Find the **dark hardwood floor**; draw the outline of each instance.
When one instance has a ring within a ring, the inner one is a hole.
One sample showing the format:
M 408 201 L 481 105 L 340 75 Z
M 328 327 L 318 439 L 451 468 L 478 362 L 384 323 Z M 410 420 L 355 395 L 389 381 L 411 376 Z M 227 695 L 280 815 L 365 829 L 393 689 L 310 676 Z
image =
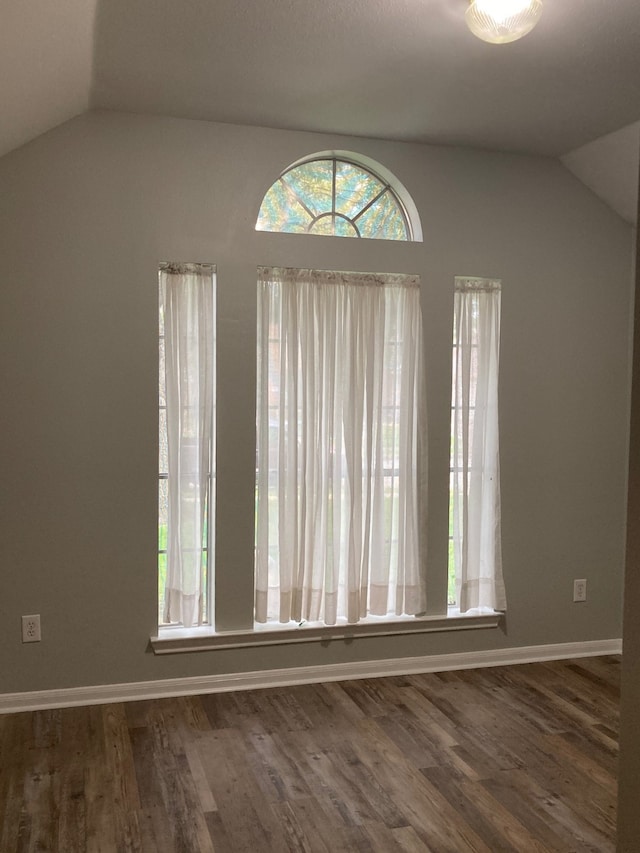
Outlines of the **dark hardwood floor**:
M 431 851 L 435 853 L 561 851 L 614 851 L 620 658 L 608 657 L 497 668 L 294 687 L 58 710 L 0 716 L 0 853 L 99 851 L 258 853 L 297 851 Z

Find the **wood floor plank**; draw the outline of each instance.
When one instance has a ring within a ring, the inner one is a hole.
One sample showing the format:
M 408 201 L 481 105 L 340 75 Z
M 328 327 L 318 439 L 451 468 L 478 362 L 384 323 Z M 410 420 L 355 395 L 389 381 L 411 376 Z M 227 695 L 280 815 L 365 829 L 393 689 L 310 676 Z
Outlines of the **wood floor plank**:
M 252 746 L 247 757 L 265 796 L 271 801 L 291 800 L 310 796 L 312 792 L 305 778 L 304 760 L 290 748 L 293 744 L 290 739 L 258 730 L 254 724 L 246 735 L 246 742 Z
M 420 838 L 413 827 L 409 826 L 390 830 L 399 850 L 405 853 L 434 853 L 434 849 L 427 846 Z
M 357 825 L 366 820 L 374 820 L 376 816 L 375 808 L 366 796 L 359 779 L 354 785 L 353 776 L 345 771 L 345 765 L 333 743 L 318 750 L 317 743 L 310 742 L 308 738 L 299 735 L 290 737 L 290 741 L 297 747 L 309 786 L 316 797 L 324 802 L 332 821 L 337 824 L 348 826 Z
M 200 756 L 198 745 L 198 741 L 194 742 L 189 742 L 185 744 L 185 753 L 189 766 L 189 770 L 192 777 L 203 814 L 218 811 L 218 808 L 210 788 L 208 784 Z
M 286 850 L 282 829 L 279 825 L 271 808 L 251 770 L 239 732 L 234 729 L 218 729 L 200 742 L 201 757 L 207 781 L 218 806 L 218 810 L 225 832 L 238 845 L 238 851 L 272 850 Z
M 276 814 L 295 823 L 303 835 L 311 853 L 333 853 L 338 843 L 338 837 L 341 825 L 331 821 L 329 812 L 325 809 L 321 800 L 315 797 L 305 797 L 289 802 L 275 804 L 273 807 Z
M 498 830 L 499 834 L 507 843 L 507 848 L 519 853 L 519 851 L 530 851 L 530 853 L 543 853 L 546 849 L 540 840 L 513 814 L 494 798 L 490 794 L 480 781 L 478 783 L 462 778 L 458 784 L 461 792 L 488 821 Z
M 595 829 L 589 836 L 605 839 L 613 834 L 615 827 L 610 818 L 611 796 L 594 782 L 569 765 L 558 760 L 551 746 L 541 739 L 536 745 L 517 745 L 522 753 L 527 776 L 537 786 L 551 796 L 552 805 L 558 806 L 554 813 L 566 809 L 574 818 L 572 825 L 580 823 L 586 832 L 589 827 Z M 543 800 L 549 806 L 548 799 Z
M 290 687 L 0 716 L 0 853 L 295 853 L 574 853 L 614 853 L 619 709 L 620 658 L 608 657 Z
M 455 814 L 455 810 L 440 793 L 421 773 L 404 760 L 403 754 L 382 732 L 373 720 L 366 719 L 359 724 L 360 736 L 354 746 L 363 764 L 374 773 L 388 794 L 405 816 L 408 824 L 413 825 L 420 837 L 425 839 L 426 843 L 445 853 L 463 853 L 468 850 L 480 853 L 491 853 L 490 847 L 482 841 L 468 824 L 463 815 Z
M 200 807 L 196 785 L 189 770 L 189 765 L 177 727 L 166 724 L 167 710 L 166 700 L 159 704 L 159 713 L 153 717 L 151 729 L 152 739 L 153 769 L 175 845 L 177 849 L 209 853 L 213 850 L 206 821 Z M 169 703 L 169 707 L 177 708 L 173 703 Z
M 57 831 L 57 846 L 72 853 L 82 853 L 87 847 L 86 824 L 85 777 L 86 756 L 89 748 L 88 739 L 88 728 L 85 724 L 86 712 L 81 708 L 71 708 L 64 711 L 62 726 L 62 733 L 57 760 L 60 765 L 60 789 L 55 793 L 59 806 L 59 815 Z
M 540 789 L 533 784 L 524 771 L 517 770 L 504 772 L 491 779 L 484 780 L 480 783 L 490 794 L 494 800 L 498 802 L 510 813 L 543 845 L 543 849 L 557 853 L 596 853 L 595 849 L 588 846 L 582 835 L 576 835 L 566 828 L 565 822 L 549 813 L 554 808 L 555 800 L 549 792 Z
M 617 789 L 617 774 L 604 766 L 590 750 L 586 751 L 580 741 L 575 741 L 572 732 L 567 732 L 560 735 L 546 737 L 559 761 L 579 769 L 580 773 L 589 778 L 606 791 L 610 799 L 611 805 L 615 804 Z
M 3 716 L 0 732 L 0 850 L 20 849 L 25 835 L 28 831 L 25 822 L 26 813 L 24 791 L 24 780 L 30 769 L 30 757 L 28 741 L 28 735 L 32 725 L 32 716 L 28 713 Z
M 132 853 L 141 853 L 141 844 L 137 815 L 140 810 L 140 800 L 125 710 L 122 704 L 103 705 L 103 721 L 106 769 L 111 788 L 110 802 L 112 819 L 115 825 L 115 835 L 122 845 L 123 849 Z
M 520 785 L 523 789 L 531 791 L 541 806 L 546 820 L 565 835 L 568 850 L 589 853 L 613 853 L 615 846 L 613 838 L 613 827 L 600 824 L 596 814 L 584 813 L 578 804 L 577 811 L 555 788 L 552 782 L 543 787 L 530 777 L 527 780 L 528 785 Z

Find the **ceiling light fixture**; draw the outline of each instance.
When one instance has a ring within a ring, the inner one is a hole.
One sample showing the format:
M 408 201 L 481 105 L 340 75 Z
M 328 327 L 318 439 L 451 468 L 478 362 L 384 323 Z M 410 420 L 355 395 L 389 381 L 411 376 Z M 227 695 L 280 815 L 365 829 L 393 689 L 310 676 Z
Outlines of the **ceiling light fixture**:
M 510 42 L 520 39 L 532 30 L 540 19 L 542 12 L 542 0 L 471 0 L 465 16 L 467 24 L 472 33 L 484 41 L 495 44 L 501 44 Z

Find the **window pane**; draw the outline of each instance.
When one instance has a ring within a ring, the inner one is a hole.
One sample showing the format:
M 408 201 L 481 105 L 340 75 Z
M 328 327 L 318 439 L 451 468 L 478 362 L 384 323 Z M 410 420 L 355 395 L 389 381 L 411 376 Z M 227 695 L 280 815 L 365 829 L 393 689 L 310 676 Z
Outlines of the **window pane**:
M 333 182 L 333 160 L 320 160 L 303 164 L 287 172 L 282 179 L 293 191 L 300 202 L 305 205 L 316 215 L 333 210 L 332 198 Z
M 161 407 L 166 405 L 166 385 L 165 362 L 165 341 L 162 335 L 159 340 L 159 403 Z
M 336 192 L 335 207 L 336 211 L 352 219 L 377 195 L 384 189 L 384 185 L 370 173 L 365 171 L 351 163 L 338 161 L 336 165 Z
M 158 624 L 165 624 L 164 619 L 165 591 L 166 587 L 166 576 L 167 558 L 166 553 L 158 553 Z
M 335 217 L 335 235 L 345 237 L 358 237 L 358 231 L 352 223 L 340 217 Z
M 450 471 L 450 487 L 449 492 L 450 496 L 449 505 L 448 532 L 448 598 L 447 602 L 449 606 L 454 606 L 456 602 L 455 568 L 454 553 L 453 508 L 453 489 L 455 474 Z
M 167 559 L 166 555 L 167 539 L 168 495 L 168 484 L 166 479 L 159 480 L 158 545 L 158 621 L 161 625 L 164 621 L 164 612 L 166 581 L 166 575 Z
M 203 607 L 203 623 L 209 623 L 209 612 L 208 608 L 209 600 L 209 595 L 208 588 L 210 579 L 211 571 L 209 564 L 209 550 L 203 550 L 201 555 L 202 571 L 202 585 Z
M 388 191 L 361 216 L 357 218 L 356 223 L 362 237 L 376 239 L 408 240 L 408 236 L 405 222 L 398 204 L 393 196 Z
M 159 474 L 168 474 L 168 451 L 167 428 L 167 422 L 166 409 L 163 408 L 159 410 Z
M 168 481 L 165 479 L 159 479 L 159 511 L 158 534 L 158 549 L 164 551 L 167 546 L 167 532 L 168 510 Z
M 287 191 L 286 186 L 279 180 L 268 191 L 263 201 L 256 226 L 256 230 L 293 233 L 305 233 L 312 218 L 291 192 Z
M 333 216 L 329 214 L 321 217 L 315 221 L 309 230 L 309 233 L 323 235 L 334 235 Z

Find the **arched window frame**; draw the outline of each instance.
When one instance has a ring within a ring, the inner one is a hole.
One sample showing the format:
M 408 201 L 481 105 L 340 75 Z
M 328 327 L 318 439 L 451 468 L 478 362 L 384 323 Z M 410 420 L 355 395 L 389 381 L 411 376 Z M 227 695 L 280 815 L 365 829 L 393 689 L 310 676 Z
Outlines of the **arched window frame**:
M 314 233 L 311 229 L 320 220 L 329 216 L 348 221 L 356 233 L 352 235 L 334 235 L 338 236 L 354 236 L 362 238 L 356 221 L 386 193 L 391 195 L 404 221 L 407 238 L 397 242 L 422 242 L 422 229 L 419 215 L 415 204 L 411 196 L 404 186 L 392 172 L 373 159 L 350 151 L 332 150 L 318 152 L 304 157 L 290 164 L 268 188 L 262 197 L 255 230 L 269 230 L 259 228 L 260 212 L 271 189 L 289 173 L 306 164 L 321 161 L 333 161 L 332 176 L 333 182 L 331 198 L 331 208 L 315 214 L 301 199 L 297 199 L 307 211 L 311 220 L 304 233 Z M 335 181 L 337 163 L 347 163 L 371 175 L 374 180 L 382 185 L 382 189 L 352 218 L 336 210 Z M 387 239 L 394 240 L 394 238 L 381 237 L 364 239 Z M 291 187 L 284 183 L 287 192 L 292 192 Z M 301 232 L 285 232 L 274 233 L 302 233 Z

